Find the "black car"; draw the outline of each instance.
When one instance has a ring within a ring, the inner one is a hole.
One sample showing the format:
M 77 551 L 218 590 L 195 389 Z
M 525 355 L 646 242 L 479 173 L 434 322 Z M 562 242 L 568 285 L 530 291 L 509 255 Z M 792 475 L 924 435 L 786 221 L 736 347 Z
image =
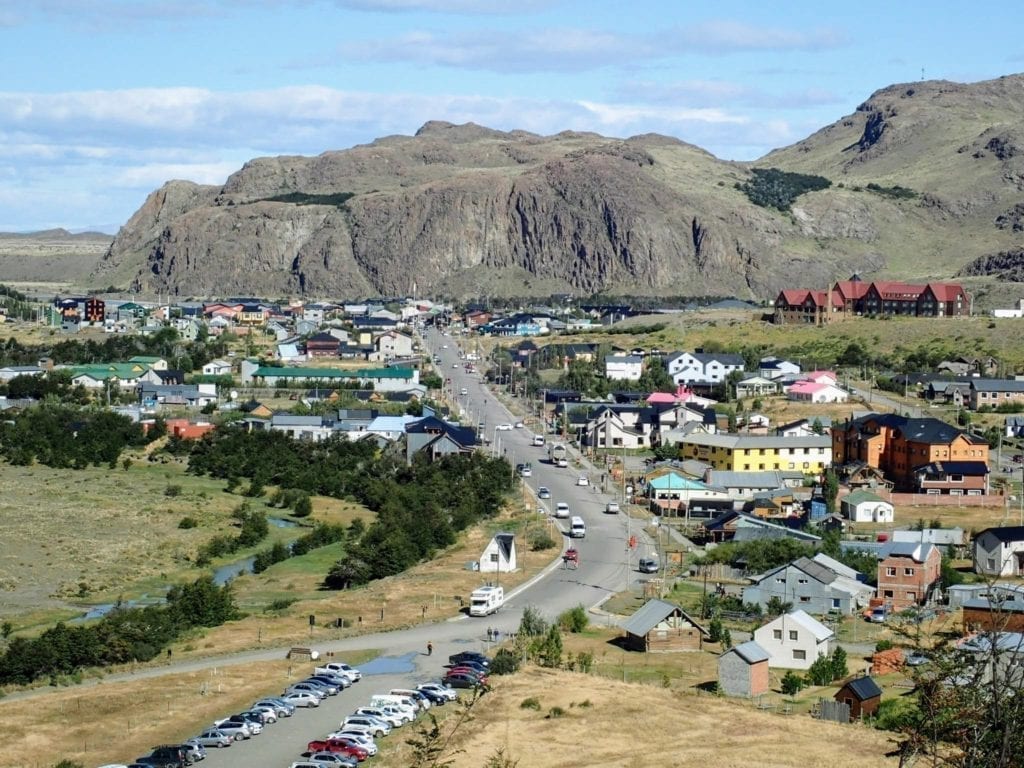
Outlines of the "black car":
M 448 669 L 457 668 L 468 668 L 477 671 L 482 674 L 487 674 L 489 670 L 487 666 L 483 665 L 479 661 L 471 659 L 465 659 L 459 662 L 449 664 L 444 667 Z
M 489 668 L 490 660 L 486 655 L 480 652 L 472 651 L 464 651 L 459 653 L 449 656 L 449 664 L 460 664 L 466 661 L 472 661 L 485 668 Z
M 453 688 L 475 688 L 486 683 L 486 679 L 469 674 L 463 673 L 450 673 L 444 677 L 443 682 L 446 685 Z
M 193 758 L 191 751 L 180 745 L 161 745 L 153 749 L 150 755 L 136 759 L 136 763 L 152 766 L 156 768 L 184 768 L 192 764 Z

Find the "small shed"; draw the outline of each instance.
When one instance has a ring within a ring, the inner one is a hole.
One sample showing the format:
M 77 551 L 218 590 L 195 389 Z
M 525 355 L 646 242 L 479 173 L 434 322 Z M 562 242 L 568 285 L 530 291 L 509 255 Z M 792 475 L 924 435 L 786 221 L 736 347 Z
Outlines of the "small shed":
M 514 534 L 502 532 L 495 534 L 480 557 L 479 562 L 479 572 L 499 572 L 508 573 L 517 570 L 517 560 Z
M 840 504 L 843 515 L 853 523 L 892 523 L 894 519 L 894 506 L 877 495 L 865 489 L 859 489 L 850 493 L 841 500 Z
M 709 638 L 709 633 L 677 605 L 658 599 L 652 599 L 620 625 L 625 633 L 625 646 L 631 650 L 647 652 L 658 651 L 667 652 L 700 650 L 704 641 Z
M 882 694 L 882 690 L 870 676 L 863 676 L 849 681 L 842 686 L 834 696 L 835 701 L 847 704 L 850 708 L 850 721 L 875 714 L 879 708 Z
M 769 691 L 769 653 L 756 642 L 752 640 L 727 650 L 718 657 L 718 680 L 720 689 L 724 695 L 751 698 Z

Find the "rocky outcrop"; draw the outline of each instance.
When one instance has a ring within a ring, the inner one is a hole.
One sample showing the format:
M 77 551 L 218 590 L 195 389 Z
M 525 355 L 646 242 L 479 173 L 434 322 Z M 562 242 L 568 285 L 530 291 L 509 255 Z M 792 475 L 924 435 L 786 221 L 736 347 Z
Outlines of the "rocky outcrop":
M 386 136 L 368 144 L 311 157 L 253 158 L 218 188 L 172 181 L 152 194 L 119 233 L 92 280 L 107 286 L 123 275 L 138 291 L 183 296 L 246 294 L 348 297 L 441 291 L 448 295 L 524 295 L 556 292 L 661 295 L 733 295 L 764 300 L 786 286 L 820 284 L 852 272 L 932 278 L 951 274 L 972 258 L 1019 246 L 1020 190 L 1024 185 L 1024 145 L 1017 126 L 1024 123 L 1024 76 L 967 85 L 936 81 L 894 86 L 875 92 L 855 113 L 755 165 L 829 177 L 832 188 L 801 195 L 787 213 L 756 206 L 740 190 L 751 165 L 720 161 L 705 151 L 670 137 L 645 135 L 622 140 L 572 131 L 549 136 L 440 122 L 427 123 L 413 136 Z M 913 191 L 908 196 L 882 194 L 898 187 Z
M 1018 282 L 1024 282 L 1024 249 L 1015 249 L 985 256 L 976 259 L 959 271 L 957 276 L 993 276 L 1001 281 Z

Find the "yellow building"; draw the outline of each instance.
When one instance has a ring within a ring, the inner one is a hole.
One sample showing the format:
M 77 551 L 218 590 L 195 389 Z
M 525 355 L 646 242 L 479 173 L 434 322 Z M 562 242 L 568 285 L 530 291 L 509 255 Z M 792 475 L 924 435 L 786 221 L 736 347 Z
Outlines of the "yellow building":
M 827 435 L 795 436 L 765 436 L 727 433 L 709 434 L 699 434 L 695 433 L 684 438 L 679 445 L 682 458 L 704 462 L 716 470 L 743 471 L 795 470 L 807 474 L 820 475 L 832 461 L 832 438 Z

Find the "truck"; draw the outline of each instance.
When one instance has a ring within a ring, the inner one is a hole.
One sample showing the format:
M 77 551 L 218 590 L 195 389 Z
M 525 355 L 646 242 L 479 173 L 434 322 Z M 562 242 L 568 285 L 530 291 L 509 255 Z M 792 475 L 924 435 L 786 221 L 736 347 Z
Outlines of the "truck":
M 564 467 L 568 466 L 567 456 L 567 449 L 565 445 L 560 443 L 556 443 L 549 446 L 548 453 L 549 459 L 551 463 L 559 467 Z
M 362 676 L 360 671 L 343 662 L 331 662 L 314 668 L 313 675 L 330 674 L 343 676 L 348 678 L 352 681 L 358 681 Z
M 502 607 L 504 600 L 504 589 L 499 586 L 487 586 L 476 589 L 471 594 L 470 599 L 469 616 L 486 616 L 495 613 Z

